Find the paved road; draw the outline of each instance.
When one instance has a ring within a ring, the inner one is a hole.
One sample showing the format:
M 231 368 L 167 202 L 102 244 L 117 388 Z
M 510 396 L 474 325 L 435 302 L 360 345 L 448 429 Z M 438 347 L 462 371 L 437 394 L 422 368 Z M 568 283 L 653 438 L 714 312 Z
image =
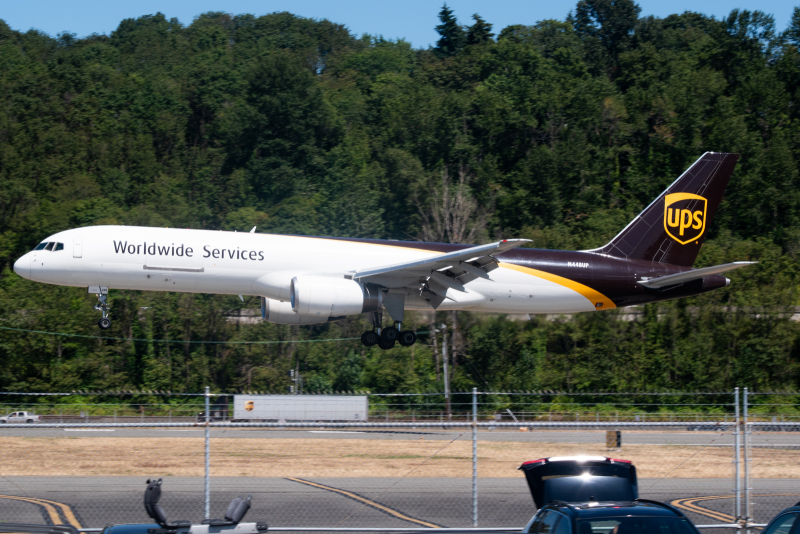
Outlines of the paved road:
M 328 478 L 293 480 L 280 478 L 234 477 L 213 477 L 211 483 L 212 515 L 221 516 L 228 502 L 236 495 L 253 494 L 253 504 L 248 520 L 266 520 L 271 526 L 354 527 L 417 527 L 429 524 L 460 527 L 471 526 L 471 480 L 451 478 Z M 64 504 L 83 527 L 97 527 L 112 523 L 148 521 L 141 504 L 146 477 L 0 477 L 0 518 L 5 521 L 42 522 L 55 515 L 67 523 L 65 511 L 56 504 Z M 708 510 L 705 514 L 687 512 L 691 519 L 699 524 L 718 523 L 733 514 L 730 479 L 640 479 L 640 497 L 663 501 L 714 496 L 714 499 L 684 501 L 684 506 Z M 524 480 L 520 478 L 479 479 L 479 523 L 486 527 L 522 527 L 535 510 Z M 203 479 L 199 477 L 170 477 L 165 479 L 161 503 L 171 519 L 201 520 L 203 512 Z M 781 509 L 800 500 L 800 480 L 753 480 L 754 517 L 760 522 L 765 522 Z M 9 497 L 21 497 L 28 500 L 17 500 Z
M 423 438 L 430 440 L 471 440 L 470 429 L 456 431 L 448 430 L 368 430 L 358 431 L 336 430 L 279 430 L 250 428 L 234 429 L 213 428 L 211 432 L 212 439 L 258 438 L 287 439 L 297 438 L 308 439 L 385 439 L 403 440 Z M 204 429 L 132 428 L 103 429 L 97 428 L 38 428 L 34 426 L 27 428 L 4 428 L 0 426 L 0 436 L 38 437 L 92 436 L 133 438 L 156 437 L 203 437 Z M 681 431 L 622 431 L 623 445 L 669 445 L 731 447 L 735 437 L 729 432 Z M 480 431 L 478 440 L 556 443 L 580 443 L 605 444 L 605 431 L 569 430 L 537 430 L 528 432 L 512 431 Z M 800 448 L 800 433 L 790 432 L 752 432 L 751 437 L 753 447 Z

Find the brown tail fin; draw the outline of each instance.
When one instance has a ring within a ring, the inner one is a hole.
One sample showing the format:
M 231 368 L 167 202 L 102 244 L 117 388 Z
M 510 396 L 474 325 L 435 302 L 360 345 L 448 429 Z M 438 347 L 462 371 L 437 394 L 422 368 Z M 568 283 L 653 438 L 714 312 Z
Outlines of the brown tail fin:
M 618 257 L 645 260 L 688 267 L 693 265 L 705 235 L 717 210 L 730 177 L 739 158 L 738 154 L 708 152 L 701 157 L 604 247 L 591 251 Z

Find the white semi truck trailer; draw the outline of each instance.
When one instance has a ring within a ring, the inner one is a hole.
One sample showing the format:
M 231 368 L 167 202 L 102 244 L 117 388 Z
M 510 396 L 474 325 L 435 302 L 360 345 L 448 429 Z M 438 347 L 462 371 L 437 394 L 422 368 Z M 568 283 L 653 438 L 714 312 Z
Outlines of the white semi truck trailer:
M 313 395 L 234 395 L 233 421 L 368 421 L 368 396 Z

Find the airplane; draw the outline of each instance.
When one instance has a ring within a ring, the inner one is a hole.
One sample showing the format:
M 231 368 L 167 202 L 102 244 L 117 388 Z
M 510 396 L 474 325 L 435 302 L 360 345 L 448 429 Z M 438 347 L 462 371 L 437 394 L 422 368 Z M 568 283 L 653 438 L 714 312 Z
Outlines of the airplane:
M 396 343 L 408 347 L 417 341 L 415 332 L 401 329 L 405 310 L 458 310 L 518 314 L 552 314 L 600 311 L 702 294 L 728 285 L 731 281 L 720 274 L 756 262 L 737 262 L 698 269 L 691 269 L 740 155 L 706 152 L 694 163 L 605 246 L 592 250 L 570 251 L 518 248 L 530 240 L 508 239 L 480 246 L 454 244 L 351 238 L 261 234 L 207 230 L 119 226 L 94 226 L 67 230 L 52 235 L 14 262 L 14 272 L 27 279 L 55 285 L 84 287 L 97 296 L 101 330 L 110 328 L 108 288 L 154 291 L 192 292 L 260 296 L 262 318 L 272 323 L 301 325 L 323 323 L 365 313 L 373 326 L 360 337 L 363 345 L 391 349 Z M 384 309 L 392 320 L 392 326 L 382 328 Z

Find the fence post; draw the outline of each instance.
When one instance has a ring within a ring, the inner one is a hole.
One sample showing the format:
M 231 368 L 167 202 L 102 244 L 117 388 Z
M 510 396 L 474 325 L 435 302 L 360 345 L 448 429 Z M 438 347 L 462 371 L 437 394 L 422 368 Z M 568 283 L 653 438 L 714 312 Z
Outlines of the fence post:
M 735 497 L 735 516 L 738 523 L 741 519 L 741 481 L 740 464 L 741 444 L 740 440 L 741 436 L 740 422 L 740 406 L 739 389 L 737 386 L 734 391 L 735 415 L 734 447 L 735 481 L 734 489 Z
M 478 472 L 477 443 L 477 388 L 473 388 L 472 393 L 472 455 L 473 471 L 472 480 L 473 522 L 473 527 L 478 527 L 478 500 L 477 477 Z
M 744 480 L 745 520 L 748 524 L 752 521 L 751 512 L 749 470 L 749 450 L 748 409 L 748 388 L 745 386 L 743 398 L 743 432 L 742 439 L 744 455 Z M 750 534 L 752 530 L 748 527 L 745 534 Z
M 205 464 L 204 493 L 204 519 L 210 519 L 210 435 L 210 388 L 206 385 L 205 392 L 205 452 L 204 450 Z

